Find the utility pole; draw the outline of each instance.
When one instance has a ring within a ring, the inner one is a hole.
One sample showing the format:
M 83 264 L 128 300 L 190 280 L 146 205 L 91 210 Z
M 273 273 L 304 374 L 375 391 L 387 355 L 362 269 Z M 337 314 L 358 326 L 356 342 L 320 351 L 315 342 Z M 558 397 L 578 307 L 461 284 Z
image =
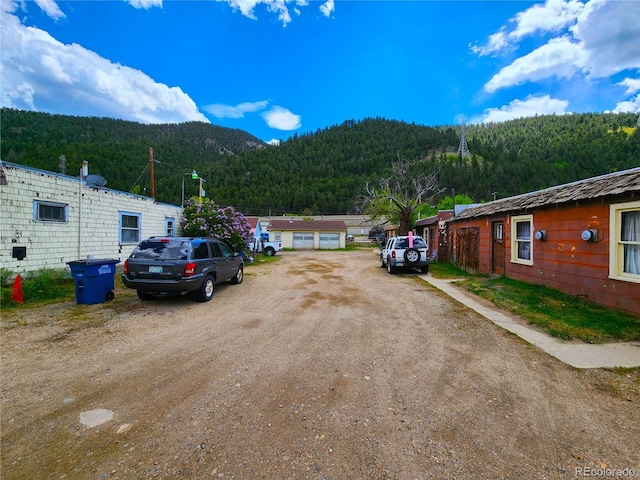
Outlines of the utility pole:
M 152 147 L 149 147 L 149 151 L 150 159 L 149 157 L 150 177 L 150 181 L 151 197 L 155 199 L 155 185 L 154 170 L 153 149 Z

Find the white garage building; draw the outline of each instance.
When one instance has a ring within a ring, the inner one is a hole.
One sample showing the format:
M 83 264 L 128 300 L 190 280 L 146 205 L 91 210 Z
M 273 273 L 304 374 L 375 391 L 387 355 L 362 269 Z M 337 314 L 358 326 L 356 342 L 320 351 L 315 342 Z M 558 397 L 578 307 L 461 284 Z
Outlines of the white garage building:
M 270 241 L 279 241 L 283 243 L 283 248 L 300 249 L 332 249 L 345 248 L 347 227 L 344 221 L 329 220 L 325 221 L 319 220 L 297 220 L 291 219 L 279 220 L 271 220 L 269 227 Z

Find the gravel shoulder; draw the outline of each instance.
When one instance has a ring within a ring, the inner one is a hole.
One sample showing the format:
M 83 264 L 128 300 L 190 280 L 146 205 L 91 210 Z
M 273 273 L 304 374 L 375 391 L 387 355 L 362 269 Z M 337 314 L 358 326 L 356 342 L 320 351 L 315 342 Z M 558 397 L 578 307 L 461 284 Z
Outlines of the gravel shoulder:
M 201 304 L 184 297 L 142 303 L 132 292 L 118 291 L 113 303 L 88 307 L 69 303 L 21 311 L 2 321 L 1 344 L 1 479 L 110 479 L 181 478 L 269 479 L 580 478 L 585 469 L 632 469 L 640 477 L 640 376 L 639 371 L 575 370 L 523 341 L 411 275 L 388 275 L 378 264 L 374 251 L 350 252 L 284 252 L 279 262 L 247 269 L 243 285 L 219 285 L 211 302 Z M 102 408 L 113 412 L 113 419 L 91 428 L 80 423 L 80 413 Z

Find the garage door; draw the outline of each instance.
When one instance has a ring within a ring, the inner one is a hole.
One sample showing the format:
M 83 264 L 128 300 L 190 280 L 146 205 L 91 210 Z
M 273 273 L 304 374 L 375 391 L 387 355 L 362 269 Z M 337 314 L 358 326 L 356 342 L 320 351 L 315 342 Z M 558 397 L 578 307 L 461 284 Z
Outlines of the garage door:
M 340 247 L 340 234 L 326 233 L 322 233 L 319 237 L 319 248 L 334 249 Z
M 314 245 L 314 233 L 293 233 L 293 249 L 313 249 Z

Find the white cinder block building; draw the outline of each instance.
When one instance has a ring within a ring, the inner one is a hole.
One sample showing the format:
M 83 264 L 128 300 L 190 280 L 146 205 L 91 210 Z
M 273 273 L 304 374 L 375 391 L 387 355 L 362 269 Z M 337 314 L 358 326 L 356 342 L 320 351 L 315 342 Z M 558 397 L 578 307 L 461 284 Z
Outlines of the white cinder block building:
M 17 274 L 45 268 L 67 268 L 67 262 L 89 257 L 125 260 L 141 239 L 156 235 L 177 235 L 182 215 L 182 207 L 157 202 L 152 198 L 90 185 L 78 178 L 4 162 L 0 164 L 0 268 L 6 268 Z

